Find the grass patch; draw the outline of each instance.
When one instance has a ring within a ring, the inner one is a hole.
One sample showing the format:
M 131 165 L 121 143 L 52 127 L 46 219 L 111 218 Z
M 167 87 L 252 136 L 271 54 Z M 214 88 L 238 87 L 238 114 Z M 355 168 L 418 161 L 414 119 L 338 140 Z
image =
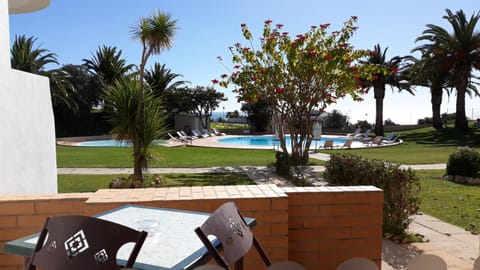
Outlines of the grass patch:
M 445 172 L 444 170 L 427 170 L 425 171 L 416 171 L 417 176 L 420 178 L 422 188 L 419 196 L 421 200 L 420 209 L 423 212 L 447 222 L 463 228 L 476 234 L 480 233 L 480 186 L 471 186 L 454 183 L 450 181 L 442 180 L 441 178 Z
M 236 173 L 204 173 L 202 174 L 160 174 L 167 180 L 163 187 L 186 186 L 201 186 L 224 185 L 248 185 L 255 184 L 246 174 Z M 58 175 L 58 193 L 94 192 L 99 189 L 103 189 L 108 188 L 110 181 L 115 177 L 120 177 L 126 175 Z
M 175 147 L 171 148 L 159 146 L 154 146 L 153 150 L 157 153 L 160 159 L 149 162 L 149 167 L 156 168 L 186 168 L 211 167 L 234 166 L 266 166 L 275 163 L 275 151 L 271 150 L 231 149 L 199 147 Z M 57 145 L 56 149 L 57 159 L 57 167 L 62 168 L 131 168 L 133 165 L 131 147 L 85 147 L 63 146 Z M 315 165 L 322 164 L 318 160 L 312 159 L 310 164 Z
M 365 158 L 372 159 L 385 160 L 402 164 L 421 164 L 446 163 L 450 154 L 456 151 L 458 146 L 469 146 L 473 148 L 480 148 L 480 129 L 471 129 L 467 131 L 460 131 L 453 128 L 447 128 L 438 131 L 430 127 L 401 132 L 399 133 L 404 142 L 402 145 L 389 147 L 342 150 L 335 150 L 335 152 L 359 155 Z M 322 153 L 330 153 L 332 152 L 323 150 Z
M 159 155 L 159 160 L 154 160 L 149 163 L 149 167 L 170 167 L 168 168 L 189 167 L 234 166 L 236 165 L 251 166 L 264 166 L 274 162 L 274 150 L 253 150 L 191 147 L 174 147 L 172 148 L 156 146 L 152 149 Z M 57 167 L 102 167 L 113 168 L 132 167 L 132 147 L 77 147 L 61 146 L 57 145 Z
M 225 123 L 217 122 L 212 122 L 211 124 L 211 128 L 224 129 L 249 129 L 249 125 L 247 124 L 233 123 L 223 122 Z

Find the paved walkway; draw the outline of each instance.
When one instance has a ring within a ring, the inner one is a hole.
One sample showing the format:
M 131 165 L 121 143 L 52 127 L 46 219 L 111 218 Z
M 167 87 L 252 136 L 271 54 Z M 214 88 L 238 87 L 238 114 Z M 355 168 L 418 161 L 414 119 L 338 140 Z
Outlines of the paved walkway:
M 473 262 L 479 255 L 479 236 L 473 235 L 463 229 L 441 221 L 428 215 L 415 215 L 409 229 L 413 233 L 423 235 L 428 242 L 405 245 L 399 245 L 384 239 L 382 257 L 382 270 L 405 269 L 406 265 L 411 258 L 422 252 L 439 255 L 446 261 L 449 270 L 469 270 L 473 269 Z M 218 172 L 242 172 L 247 174 L 258 184 L 276 184 L 279 186 L 290 186 L 291 184 L 284 179 L 276 175 L 271 167 L 241 166 L 243 167 L 222 167 L 200 168 L 153 168 L 149 170 L 152 173 L 195 173 Z M 58 174 L 131 174 L 134 170 L 127 168 L 58 168 Z M 323 166 L 310 166 L 304 168 L 304 172 L 311 175 L 313 180 L 313 184 L 317 186 L 327 184 L 317 174 L 325 169 Z M 446 164 L 427 164 L 423 165 L 401 165 L 405 168 L 409 167 L 416 170 L 428 169 L 446 169 Z M 323 159 L 328 159 L 328 155 L 322 154 L 314 154 L 314 158 Z

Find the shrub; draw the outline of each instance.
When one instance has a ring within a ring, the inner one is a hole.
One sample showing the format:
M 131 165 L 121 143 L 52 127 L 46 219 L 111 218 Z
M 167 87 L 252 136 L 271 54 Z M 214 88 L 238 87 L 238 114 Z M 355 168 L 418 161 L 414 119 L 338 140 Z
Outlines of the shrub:
M 328 181 L 330 185 L 372 185 L 384 190 L 383 232 L 384 236 L 404 239 L 407 236 L 406 229 L 410 221 L 408 217 L 417 212 L 419 202 L 418 193 L 420 189 L 419 180 L 412 169 L 399 169 L 401 165 L 382 161 L 364 159 L 358 156 L 352 155 L 348 155 L 332 154 L 330 160 L 327 162 L 324 177 Z
M 475 178 L 479 176 L 480 166 L 480 154 L 474 150 L 467 147 L 462 147 L 456 152 L 452 153 L 449 157 L 447 164 L 447 175 L 456 175 Z

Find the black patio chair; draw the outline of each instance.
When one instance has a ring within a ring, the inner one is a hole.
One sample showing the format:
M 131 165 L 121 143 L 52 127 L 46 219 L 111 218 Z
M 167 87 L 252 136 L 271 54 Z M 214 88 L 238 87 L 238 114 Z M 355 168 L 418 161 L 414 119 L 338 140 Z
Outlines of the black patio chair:
M 234 269 L 239 270 L 243 270 L 243 259 L 253 245 L 260 256 L 266 267 L 274 267 L 268 269 L 286 269 L 290 266 L 291 270 L 297 269 L 304 269 L 299 264 L 292 262 L 281 262 L 277 264 L 272 264 L 270 260 L 251 231 L 234 202 L 227 202 L 215 210 L 207 220 L 199 227 L 194 231 L 206 247 L 209 253 L 222 268 L 230 270 L 230 266 L 234 265 Z M 222 244 L 220 248 L 223 248 L 223 257 L 219 250 L 214 246 L 208 238 L 209 234 L 217 237 Z
M 40 234 L 33 254 L 25 268 L 28 270 L 34 270 L 38 267 L 44 270 L 57 270 L 62 269 L 77 270 L 91 269 L 112 270 L 116 270 L 122 267 L 132 268 L 135 261 L 147 235 L 145 231 L 139 231 L 116 223 L 93 217 L 85 216 L 60 216 L 58 217 L 52 217 L 47 219 Z M 120 267 L 117 263 L 117 252 L 123 245 L 131 242 L 135 243 L 124 266 Z

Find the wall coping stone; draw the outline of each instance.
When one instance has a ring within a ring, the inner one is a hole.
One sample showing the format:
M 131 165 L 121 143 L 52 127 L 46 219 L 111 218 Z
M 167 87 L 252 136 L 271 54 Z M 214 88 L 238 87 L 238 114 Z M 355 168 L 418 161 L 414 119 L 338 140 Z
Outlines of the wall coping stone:
M 276 198 L 288 196 L 283 189 L 273 184 L 267 185 L 240 185 L 218 186 L 173 187 L 163 188 L 116 189 L 102 189 L 98 190 L 90 196 L 86 203 L 112 203 L 137 202 L 159 201 L 168 200 L 189 200 L 212 199 L 254 198 Z

